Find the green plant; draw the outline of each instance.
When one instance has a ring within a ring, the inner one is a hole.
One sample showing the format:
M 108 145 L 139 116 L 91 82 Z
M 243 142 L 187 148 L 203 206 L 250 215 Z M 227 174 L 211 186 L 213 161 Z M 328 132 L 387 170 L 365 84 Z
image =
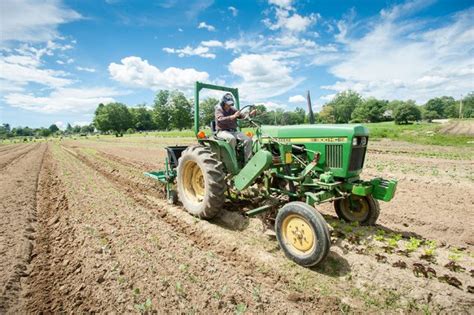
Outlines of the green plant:
M 375 240 L 383 242 L 384 240 L 385 242 L 385 231 L 383 230 L 377 230 L 376 233 L 375 238 L 374 236 Z
M 459 261 L 462 257 L 462 253 L 458 248 L 454 247 L 450 249 L 450 254 L 448 255 L 448 259 L 451 261 L 455 262 Z
M 180 281 L 176 282 L 175 288 L 176 292 L 179 296 L 184 296 L 185 294 L 183 285 L 179 282 Z
M 243 303 L 238 303 L 240 304 L 236 305 L 235 313 L 238 314 L 243 314 L 245 313 L 247 309 L 247 305 Z
M 252 295 L 255 302 L 260 302 L 261 300 L 261 287 L 259 286 L 255 287 L 254 287 L 252 291 Z
M 150 298 L 147 298 L 145 302 L 140 304 L 136 304 L 134 305 L 135 309 L 141 313 L 144 313 L 151 310 L 153 306 L 152 307 L 152 302 Z
M 393 248 L 399 247 L 398 246 L 398 241 L 396 239 L 390 238 L 388 239 L 387 240 L 388 246 L 392 247 Z
M 410 240 L 405 245 L 406 250 L 409 252 L 413 252 L 417 250 L 420 246 L 421 244 L 421 240 L 417 239 L 413 237 L 410 237 Z
M 189 266 L 190 265 L 184 264 L 180 264 L 179 267 L 178 267 L 180 271 L 185 272 L 188 270 Z

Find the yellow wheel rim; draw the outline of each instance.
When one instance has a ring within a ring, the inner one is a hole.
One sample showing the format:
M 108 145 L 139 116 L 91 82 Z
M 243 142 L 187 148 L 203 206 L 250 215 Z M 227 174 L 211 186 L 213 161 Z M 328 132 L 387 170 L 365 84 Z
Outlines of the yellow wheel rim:
M 297 254 L 306 254 L 314 249 L 316 242 L 316 236 L 314 230 L 305 218 L 299 215 L 295 214 L 291 214 L 284 219 L 282 223 L 282 235 L 285 243 L 289 246 L 291 251 Z
M 200 167 L 196 162 L 192 161 L 186 161 L 183 170 L 183 183 L 184 191 L 186 195 L 187 199 L 194 203 L 198 204 L 202 202 L 204 198 L 205 192 L 205 182 L 204 177 L 202 171 Z
M 365 220 L 369 214 L 369 206 L 368 201 L 363 197 L 354 195 L 350 197 L 342 200 L 342 210 L 346 218 L 351 221 L 356 221 L 360 222 Z M 355 206 L 353 208 L 349 199 L 352 198 L 352 202 Z

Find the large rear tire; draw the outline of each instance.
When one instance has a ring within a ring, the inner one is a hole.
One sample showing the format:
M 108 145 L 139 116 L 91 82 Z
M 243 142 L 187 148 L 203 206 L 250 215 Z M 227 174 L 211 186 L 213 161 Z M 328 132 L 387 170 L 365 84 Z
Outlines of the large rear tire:
M 177 186 L 178 196 L 184 207 L 190 214 L 205 219 L 210 219 L 216 216 L 220 211 L 225 200 L 226 184 L 224 178 L 223 164 L 217 160 L 216 156 L 208 147 L 200 146 L 192 146 L 183 151 L 179 160 L 177 170 Z
M 297 202 L 291 202 L 282 207 L 278 212 L 275 224 L 275 231 L 279 243 L 286 256 L 298 264 L 307 267 L 313 266 L 321 262 L 328 254 L 330 247 L 330 237 L 326 221 L 314 208 L 303 202 L 295 201 Z
M 378 201 L 371 196 L 360 196 L 352 195 L 347 198 L 336 200 L 334 204 L 335 209 L 337 214 L 339 218 L 344 220 L 348 222 L 358 222 L 362 225 L 375 225 L 380 213 L 380 207 Z M 350 198 L 352 198 L 352 203 L 350 199 Z

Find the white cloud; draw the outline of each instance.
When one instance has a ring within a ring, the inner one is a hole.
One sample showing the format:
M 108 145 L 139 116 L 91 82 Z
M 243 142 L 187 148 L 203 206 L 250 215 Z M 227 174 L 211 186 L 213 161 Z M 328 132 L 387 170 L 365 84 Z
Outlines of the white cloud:
M 232 6 L 229 6 L 228 9 L 235 18 L 238 14 L 238 9 Z
M 203 28 L 209 31 L 214 31 L 217 29 L 214 26 L 210 25 L 205 22 L 200 22 L 198 26 L 198 29 L 203 29 Z
M 311 14 L 308 16 L 303 16 L 293 12 L 289 9 L 282 8 L 278 7 L 280 8 L 276 8 L 276 21 L 272 22 L 269 18 L 263 20 L 264 24 L 271 30 L 277 30 L 281 29 L 290 32 L 294 33 L 298 33 L 305 32 L 308 28 L 310 26 L 316 22 L 319 15 L 317 14 Z
M 449 95 L 457 97 L 472 90 L 474 79 L 474 60 L 471 55 L 474 48 L 474 26 L 472 19 L 474 8 L 471 8 L 445 19 L 443 26 L 432 26 L 429 20 L 422 21 L 418 19 L 414 21 L 404 18 L 404 14 L 410 13 L 421 5 L 418 1 L 394 7 L 390 10 L 383 10 L 379 18 L 374 24 L 371 31 L 358 38 L 345 37 L 347 52 L 330 68 L 330 72 L 339 79 L 335 84 L 322 87 L 337 92 L 350 88 L 363 94 L 386 99 L 414 99 L 421 103 L 433 97 L 444 95 Z
M 62 5 L 61 1 L 53 0 L 40 1 L 28 0 L 2 0 L 0 14 L 1 25 L 0 38 L 0 45 L 4 46 L 7 42 L 14 41 L 38 43 L 54 39 L 58 37 L 57 27 L 62 24 L 81 19 L 81 15 L 75 11 L 67 8 Z
M 91 124 L 91 121 L 75 121 L 71 124 L 74 128 L 74 126 L 79 126 L 81 127 Z
M 263 100 L 275 96 L 283 94 L 297 85 L 304 79 L 300 78 L 293 78 L 291 75 L 291 69 L 281 61 L 276 59 L 271 55 L 244 54 L 232 61 L 229 65 L 229 71 L 235 75 L 241 77 L 241 82 L 237 84 L 242 91 L 242 95 L 244 99 L 259 100 Z
M 56 121 L 54 124 L 61 130 L 65 130 L 66 126 L 64 122 L 62 121 Z
M 4 57 L 0 57 L 0 79 L 7 81 L 11 84 L 19 87 L 24 86 L 29 83 L 35 83 L 51 87 L 62 87 L 70 84 L 74 81 L 65 77 L 67 73 L 60 71 L 48 69 L 40 69 L 40 61 L 30 56 L 11 55 Z
M 96 72 L 96 69 L 92 68 L 77 66 L 76 69 L 80 71 L 88 72 L 92 73 Z
M 269 0 L 268 3 L 271 4 L 281 7 L 281 8 L 290 9 L 292 4 L 293 0 Z
M 99 103 L 105 103 L 114 102 L 114 96 L 123 94 L 113 89 L 107 88 L 88 88 L 85 87 L 81 88 L 59 88 L 46 96 L 40 96 L 32 94 L 16 93 L 7 94 L 4 98 L 5 102 L 10 106 L 43 113 L 74 112 L 85 112 L 95 109 Z
M 193 68 L 188 68 L 184 69 L 180 68 L 170 67 L 162 71 L 158 68 L 149 64 L 147 60 L 143 60 L 139 57 L 132 56 L 121 59 L 121 63 L 111 63 L 108 68 L 112 79 L 128 85 L 156 90 L 161 89 L 180 89 L 189 91 L 193 88 L 195 81 L 209 81 L 209 74 L 206 72 L 202 72 L 198 71 Z
M 306 98 L 304 96 L 300 95 L 295 95 L 290 97 L 289 96 L 288 102 L 293 103 L 302 103 L 306 102 Z
M 217 40 L 211 40 L 207 41 L 202 41 L 201 44 L 202 46 L 211 47 L 223 47 L 223 43 Z
M 199 46 L 194 48 L 190 46 L 187 46 L 181 49 L 170 48 L 166 47 L 162 50 L 168 53 L 175 54 L 176 54 L 180 57 L 191 56 L 197 56 L 205 58 L 213 59 L 217 56 L 214 54 L 209 52 L 209 48 L 204 46 Z
M 286 108 L 284 105 L 270 101 L 266 101 L 268 102 L 262 102 L 254 104 L 257 105 L 264 105 L 267 110 L 282 110 Z

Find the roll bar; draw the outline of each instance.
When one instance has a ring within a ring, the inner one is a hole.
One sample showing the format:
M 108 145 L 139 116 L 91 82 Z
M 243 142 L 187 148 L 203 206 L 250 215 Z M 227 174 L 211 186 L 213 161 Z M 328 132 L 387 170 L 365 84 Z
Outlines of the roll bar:
M 194 112 L 194 129 L 196 136 L 199 131 L 199 94 L 202 89 L 206 89 L 222 91 L 229 92 L 233 94 L 235 101 L 237 110 L 240 110 L 239 94 L 237 88 L 233 88 L 204 83 L 196 81 L 195 86 L 195 94 L 194 101 L 195 105 Z

